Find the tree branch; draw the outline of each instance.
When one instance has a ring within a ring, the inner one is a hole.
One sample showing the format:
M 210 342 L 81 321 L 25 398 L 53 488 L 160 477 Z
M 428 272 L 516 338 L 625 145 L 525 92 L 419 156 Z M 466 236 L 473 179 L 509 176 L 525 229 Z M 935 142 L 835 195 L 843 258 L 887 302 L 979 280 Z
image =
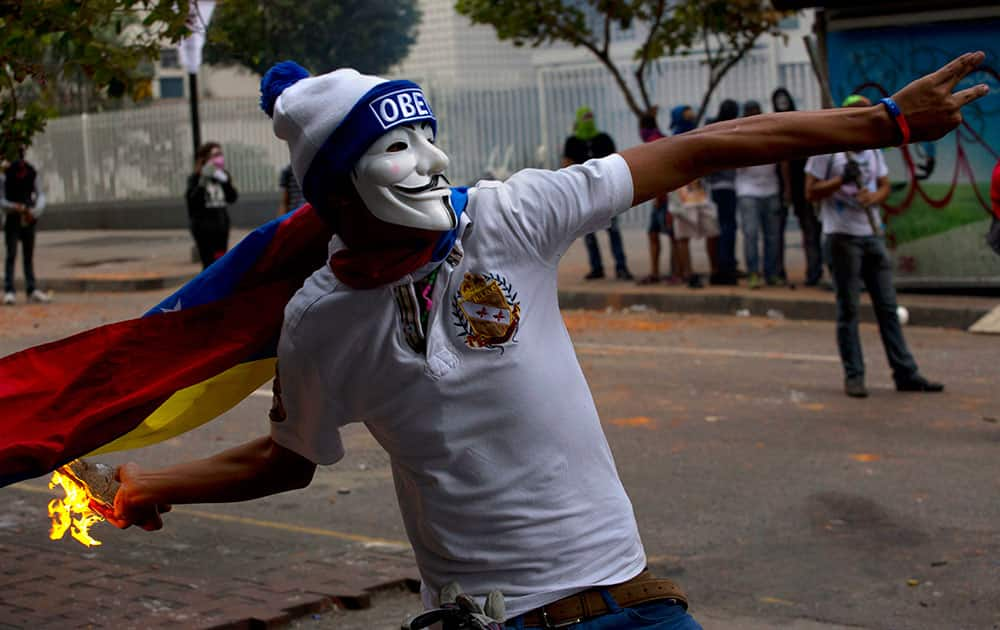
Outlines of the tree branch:
M 652 104 L 645 85 L 645 75 L 650 59 L 650 49 L 653 38 L 661 26 L 662 20 L 666 5 L 666 0 L 659 0 L 654 19 L 646 39 L 642 47 L 642 58 L 640 64 L 636 70 L 634 75 L 636 79 L 644 105 L 647 111 L 651 109 Z

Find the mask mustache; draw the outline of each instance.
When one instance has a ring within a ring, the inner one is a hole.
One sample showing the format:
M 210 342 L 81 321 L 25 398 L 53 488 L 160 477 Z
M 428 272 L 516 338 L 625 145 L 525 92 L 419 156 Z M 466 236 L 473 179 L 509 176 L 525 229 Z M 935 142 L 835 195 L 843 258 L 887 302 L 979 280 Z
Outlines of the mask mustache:
M 428 183 L 422 186 L 409 188 L 401 186 L 394 186 L 395 189 L 404 193 L 411 194 L 417 194 L 425 191 L 434 189 L 439 187 L 439 183 L 442 179 L 446 184 L 450 186 L 450 181 L 442 174 L 436 174 L 431 176 L 431 178 Z

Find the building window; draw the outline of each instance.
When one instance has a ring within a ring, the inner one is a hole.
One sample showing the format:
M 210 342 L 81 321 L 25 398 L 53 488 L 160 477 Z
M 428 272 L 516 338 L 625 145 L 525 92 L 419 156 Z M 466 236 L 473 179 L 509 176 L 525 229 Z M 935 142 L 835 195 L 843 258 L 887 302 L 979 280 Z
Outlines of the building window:
M 160 98 L 184 98 L 184 82 L 182 77 L 163 77 L 159 79 L 160 94 Z
M 169 48 L 167 49 L 161 49 L 160 54 L 160 67 L 167 69 L 180 68 L 178 49 Z

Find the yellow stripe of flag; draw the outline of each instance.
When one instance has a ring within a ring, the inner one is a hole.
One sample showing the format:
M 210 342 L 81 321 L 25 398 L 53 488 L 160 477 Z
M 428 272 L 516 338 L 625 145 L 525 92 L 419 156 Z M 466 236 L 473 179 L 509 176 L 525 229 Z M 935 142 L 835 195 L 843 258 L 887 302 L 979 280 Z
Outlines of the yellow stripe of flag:
M 189 387 L 177 391 L 139 425 L 124 435 L 92 452 L 88 456 L 148 446 L 168 439 L 198 427 L 226 412 L 248 396 L 259 387 L 274 376 L 276 358 L 269 358 L 240 364 L 211 378 Z

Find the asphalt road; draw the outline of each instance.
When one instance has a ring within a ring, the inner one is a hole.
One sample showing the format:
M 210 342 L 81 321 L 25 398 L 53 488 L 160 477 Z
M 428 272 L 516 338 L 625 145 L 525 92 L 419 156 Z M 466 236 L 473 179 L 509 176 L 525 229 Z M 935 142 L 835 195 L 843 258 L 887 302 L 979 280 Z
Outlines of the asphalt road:
M 938 329 L 908 328 L 907 337 L 924 373 L 947 383 L 944 395 L 895 393 L 874 327 L 863 327 L 872 397 L 864 401 L 845 398 L 830 324 L 752 318 L 680 316 L 648 312 L 602 313 L 575 311 L 564 314 L 596 399 L 623 481 L 633 501 L 651 566 L 687 588 L 694 613 L 707 628 L 920 628 L 979 629 L 1000 627 L 1000 379 L 997 374 L 1000 339 Z M 326 555 L 357 545 L 408 555 L 386 457 L 361 425 L 344 430 L 348 455 L 340 464 L 321 469 L 309 489 L 245 504 L 177 507 L 162 532 L 120 531 L 101 524 L 94 533 L 105 545 L 88 551 L 113 561 L 168 565 L 186 572 L 234 574 L 290 553 Z M 158 294 L 101 295 L 65 296 L 55 304 L 3 310 L 0 344 L 2 354 L 101 323 L 139 314 Z M 263 391 L 204 428 L 147 449 L 102 458 L 111 463 L 132 459 L 143 465 L 160 466 L 216 452 L 265 432 L 269 398 Z M 46 537 L 44 479 L 0 490 L 0 541 Z M 387 593 L 366 613 L 337 612 L 296 623 L 297 628 L 388 628 L 419 603 L 413 594 Z

